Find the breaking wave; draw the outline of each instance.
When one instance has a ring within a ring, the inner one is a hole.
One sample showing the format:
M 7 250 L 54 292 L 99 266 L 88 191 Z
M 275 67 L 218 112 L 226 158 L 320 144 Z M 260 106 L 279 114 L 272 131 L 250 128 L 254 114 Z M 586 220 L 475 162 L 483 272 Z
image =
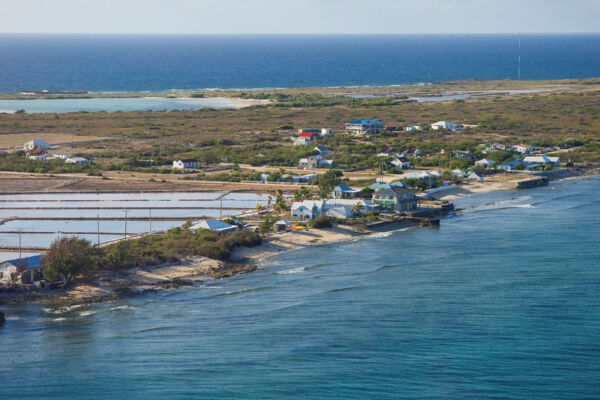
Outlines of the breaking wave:
M 293 274 L 300 273 L 305 271 L 305 267 L 297 267 L 299 268 L 287 269 L 289 270 L 278 271 L 277 274 Z
M 479 212 L 486 211 L 507 209 L 516 208 L 533 208 L 536 206 L 531 203 L 523 203 L 533 198 L 530 196 L 524 196 L 520 197 L 514 198 L 508 200 L 504 200 L 496 202 L 488 203 L 482 205 L 470 206 L 466 208 L 461 211 L 462 214 L 466 214 Z

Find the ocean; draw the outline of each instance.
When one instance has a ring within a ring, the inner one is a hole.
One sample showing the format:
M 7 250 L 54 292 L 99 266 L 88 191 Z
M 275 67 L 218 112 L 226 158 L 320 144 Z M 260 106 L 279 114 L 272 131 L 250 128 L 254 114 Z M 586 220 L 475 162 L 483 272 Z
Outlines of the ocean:
M 255 35 L 32 35 L 0 34 L 0 93 L 47 90 L 58 91 L 134 92 L 218 88 L 279 88 L 414 84 L 452 80 L 517 78 L 518 35 L 285 35 L 281 36 Z M 522 79 L 533 80 L 598 77 L 600 73 L 600 34 L 554 35 L 522 35 Z
M 13 399 L 178 399 L 217 398 L 271 399 L 290 398 L 399 399 L 565 399 L 600 398 L 600 352 L 600 273 L 598 255 L 600 247 L 600 179 L 592 178 L 552 182 L 549 186 L 523 191 L 499 191 L 462 198 L 455 202 L 463 213 L 443 219 L 440 228 L 418 228 L 382 234 L 345 243 L 303 249 L 267 259 L 261 271 L 217 281 L 56 313 L 48 312 L 34 304 L 1 307 L 9 319 L 0 329 L 0 398 Z

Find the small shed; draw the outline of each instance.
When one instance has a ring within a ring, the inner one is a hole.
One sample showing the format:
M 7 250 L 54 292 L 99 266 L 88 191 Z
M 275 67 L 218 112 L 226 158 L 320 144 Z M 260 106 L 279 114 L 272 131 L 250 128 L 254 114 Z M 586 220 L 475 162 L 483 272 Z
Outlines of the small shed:
M 284 232 L 290 230 L 292 226 L 292 224 L 290 221 L 284 220 L 279 220 L 274 224 L 274 228 L 275 232 Z

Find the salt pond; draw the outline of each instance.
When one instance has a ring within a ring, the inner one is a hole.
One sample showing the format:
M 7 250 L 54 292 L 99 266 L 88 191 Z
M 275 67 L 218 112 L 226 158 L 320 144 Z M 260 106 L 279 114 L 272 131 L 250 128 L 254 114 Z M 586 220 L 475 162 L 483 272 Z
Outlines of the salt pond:
M 153 231 L 171 228 L 183 224 L 186 220 L 239 214 L 247 210 L 254 209 L 257 204 L 267 205 L 269 195 L 249 193 L 230 193 L 219 199 L 222 194 L 215 192 L 188 192 L 160 193 L 76 193 L 0 195 L 0 219 L 9 219 L 0 226 L 0 246 L 18 246 L 20 235 L 10 232 L 23 231 L 20 242 L 24 246 L 48 246 L 57 236 L 77 232 L 90 232 L 110 233 L 115 235 L 100 234 L 100 242 L 117 239 L 126 233 L 142 233 L 150 231 L 150 221 L 134 221 L 128 220 L 126 229 L 124 217 L 127 210 L 127 218 L 141 217 L 154 219 L 151 225 Z M 78 234 L 94 243 L 98 240 L 97 234 Z M 173 221 L 156 221 L 159 217 L 177 218 Z M 26 232 L 54 232 L 51 234 L 30 234 Z M 34 218 L 26 220 L 10 220 L 11 217 L 24 218 Z M 69 220 L 69 218 L 90 218 L 86 220 Z M 95 220 L 99 218 L 115 218 L 115 220 Z M 41 218 L 59 218 L 55 220 L 45 220 Z

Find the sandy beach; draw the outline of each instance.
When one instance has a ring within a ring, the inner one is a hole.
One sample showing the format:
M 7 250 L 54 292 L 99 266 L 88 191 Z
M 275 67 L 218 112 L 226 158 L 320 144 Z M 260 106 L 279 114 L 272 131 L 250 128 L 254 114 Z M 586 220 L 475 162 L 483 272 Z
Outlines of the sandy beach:
M 458 185 L 454 188 L 437 192 L 430 195 L 430 197 L 436 200 L 447 201 L 451 201 L 458 198 L 475 194 L 479 194 L 489 192 L 500 190 L 507 190 L 506 185 L 496 182 L 476 182 L 472 183 L 467 183 Z
M 270 256 L 286 251 L 294 250 L 316 245 L 323 245 L 333 243 L 337 243 L 354 240 L 364 235 L 359 234 L 347 228 L 340 226 L 326 229 L 312 229 L 308 231 L 292 231 L 281 233 L 274 233 L 266 237 L 262 245 L 251 248 L 246 247 L 242 248 L 237 248 L 232 256 L 233 260 L 249 260 L 254 262 L 258 262 Z

